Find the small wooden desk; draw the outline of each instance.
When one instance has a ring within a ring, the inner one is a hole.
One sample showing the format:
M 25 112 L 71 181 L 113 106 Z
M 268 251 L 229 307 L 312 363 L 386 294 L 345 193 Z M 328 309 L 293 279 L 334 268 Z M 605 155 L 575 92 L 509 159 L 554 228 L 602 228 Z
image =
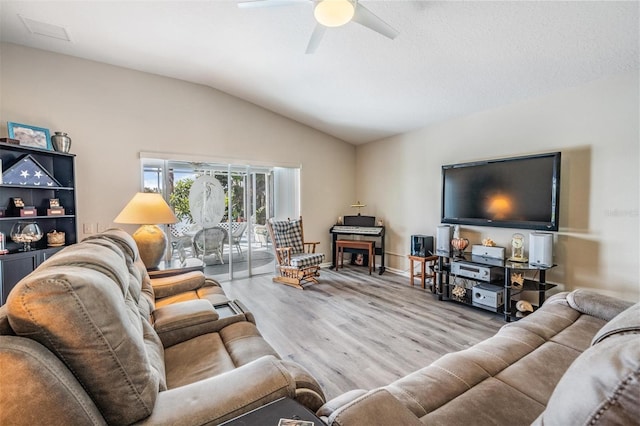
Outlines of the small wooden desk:
M 426 287 L 426 279 L 430 277 L 433 281 L 431 288 L 432 292 L 435 292 L 435 273 L 431 272 L 432 273 L 427 274 L 426 270 L 427 266 L 427 262 L 434 262 L 429 266 L 433 267 L 433 264 L 438 260 L 438 256 L 429 256 L 425 257 L 409 255 L 408 256 L 410 263 L 410 280 L 411 286 L 414 286 L 414 277 L 420 277 L 422 284 L 422 288 L 425 289 Z M 414 273 L 414 262 L 420 262 L 420 273 Z
M 338 255 L 336 259 L 336 263 L 335 268 L 337 272 L 339 267 L 343 266 L 343 261 L 344 249 L 347 248 L 351 249 L 368 250 L 369 270 L 369 275 L 371 275 L 373 267 L 375 260 L 375 241 L 351 240 L 337 240 L 335 244 Z

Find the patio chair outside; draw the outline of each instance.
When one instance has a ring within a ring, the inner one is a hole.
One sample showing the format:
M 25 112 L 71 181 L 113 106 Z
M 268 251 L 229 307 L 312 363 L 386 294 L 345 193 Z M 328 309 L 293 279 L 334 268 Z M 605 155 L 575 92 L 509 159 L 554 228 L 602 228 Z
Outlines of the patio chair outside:
M 226 237 L 226 230 L 218 227 L 212 227 L 214 228 L 200 229 L 195 235 L 193 239 L 193 246 L 197 256 L 204 262 L 204 258 L 209 255 L 216 255 L 222 264 L 224 264 L 223 253 L 224 241 Z

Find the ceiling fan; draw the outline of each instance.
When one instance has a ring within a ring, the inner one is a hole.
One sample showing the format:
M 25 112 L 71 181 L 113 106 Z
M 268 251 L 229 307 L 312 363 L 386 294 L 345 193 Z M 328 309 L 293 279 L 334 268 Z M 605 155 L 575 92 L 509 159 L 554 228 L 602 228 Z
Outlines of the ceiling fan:
M 306 49 L 305 53 L 309 54 L 315 52 L 327 29 L 331 27 L 338 27 L 346 24 L 352 21 L 360 24 L 388 38 L 393 39 L 400 33 L 378 17 L 356 0 L 252 0 L 237 3 L 239 8 L 253 8 L 283 6 L 302 3 L 313 3 L 314 7 L 314 16 L 318 22 L 312 34 Z

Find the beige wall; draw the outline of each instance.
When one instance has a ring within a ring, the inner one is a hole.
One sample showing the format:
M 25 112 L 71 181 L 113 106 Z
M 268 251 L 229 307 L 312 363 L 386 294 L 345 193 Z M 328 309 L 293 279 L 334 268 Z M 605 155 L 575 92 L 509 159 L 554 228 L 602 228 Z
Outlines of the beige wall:
M 588 85 L 430 126 L 416 131 L 357 147 L 357 198 L 369 205 L 366 213 L 385 218 L 388 226 L 389 266 L 404 271 L 409 270 L 406 256 L 410 249 L 410 235 L 424 233 L 432 236 L 440 222 L 440 205 L 441 165 L 475 160 L 554 151 L 562 151 L 560 225 L 555 244 L 555 260 L 558 265 L 548 276 L 548 280 L 563 284 L 567 289 L 594 288 L 603 292 L 635 299 L 640 298 L 639 279 L 639 96 L 638 73 L 634 72 L 595 82 Z M 508 246 L 513 229 L 462 226 L 462 234 L 478 245 L 484 237 L 490 237 L 500 245 Z
M 72 153 L 76 154 L 79 231 L 82 237 L 84 223 L 112 225 L 112 220 L 140 187 L 140 152 L 176 153 L 184 157 L 235 159 L 274 165 L 301 165 L 302 214 L 305 220 L 305 236 L 322 243 L 325 253 L 330 253 L 329 228 L 352 200 L 355 192 L 355 148 L 351 145 L 254 105 L 205 86 L 10 44 L 0 44 L 0 134 L 6 137 L 6 121 L 13 121 L 68 132 L 72 139 Z
M 410 234 L 433 234 L 440 219 L 440 168 L 442 164 L 559 150 L 563 152 L 560 223 L 555 245 L 557 266 L 549 278 L 569 289 L 585 287 L 637 299 L 640 293 L 638 281 L 639 137 L 638 73 L 626 74 L 570 90 L 437 124 L 407 134 L 355 147 L 209 87 L 9 44 L 0 44 L 0 134 L 6 135 L 6 121 L 15 121 L 69 132 L 73 140 L 72 152 L 77 154 L 77 166 L 80 234 L 84 223 L 111 225 L 112 220 L 140 185 L 139 152 L 160 152 L 204 158 L 238 159 L 265 163 L 302 165 L 302 213 L 305 218 L 305 236 L 322 241 L 325 253 L 330 254 L 328 229 L 339 215 L 350 214 L 348 206 L 357 198 L 368 205 L 362 212 L 383 218 L 387 225 L 388 266 L 406 273 Z M 487 236 L 506 246 L 514 230 L 463 226 L 463 234 L 476 244 Z

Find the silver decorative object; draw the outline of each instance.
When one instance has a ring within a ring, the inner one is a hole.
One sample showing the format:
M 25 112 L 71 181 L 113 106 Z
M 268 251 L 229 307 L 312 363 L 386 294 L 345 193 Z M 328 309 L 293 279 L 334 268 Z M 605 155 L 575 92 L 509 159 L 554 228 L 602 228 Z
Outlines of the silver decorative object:
M 71 143 L 71 138 L 64 132 L 56 132 L 51 138 L 52 143 L 54 150 L 59 152 L 68 153 L 70 149 Z

